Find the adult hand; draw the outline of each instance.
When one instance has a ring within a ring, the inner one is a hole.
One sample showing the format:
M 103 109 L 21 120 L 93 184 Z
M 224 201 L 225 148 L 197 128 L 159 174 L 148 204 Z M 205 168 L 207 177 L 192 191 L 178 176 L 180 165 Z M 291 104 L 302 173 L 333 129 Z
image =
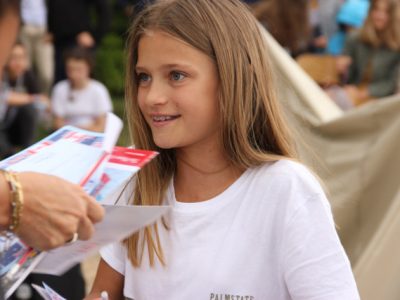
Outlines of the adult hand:
M 85 240 L 90 238 L 94 231 L 93 224 L 100 221 L 104 215 L 104 209 L 91 197 L 86 194 L 80 186 L 68 182 L 58 177 L 38 173 L 28 172 L 23 172 L 18 174 L 23 189 L 24 199 L 24 203 L 18 231 L 18 235 L 24 242 L 33 247 L 40 250 L 48 250 L 63 245 L 71 239 L 77 233 L 79 239 Z

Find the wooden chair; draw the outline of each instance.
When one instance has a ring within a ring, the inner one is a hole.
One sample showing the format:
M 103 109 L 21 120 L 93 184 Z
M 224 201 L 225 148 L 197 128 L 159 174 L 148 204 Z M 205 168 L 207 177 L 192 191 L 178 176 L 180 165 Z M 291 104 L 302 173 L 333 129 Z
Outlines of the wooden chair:
M 336 69 L 336 58 L 330 55 L 308 54 L 303 54 L 299 56 L 295 59 L 305 72 L 321 86 L 328 86 L 332 85 L 339 84 L 340 80 L 339 75 Z

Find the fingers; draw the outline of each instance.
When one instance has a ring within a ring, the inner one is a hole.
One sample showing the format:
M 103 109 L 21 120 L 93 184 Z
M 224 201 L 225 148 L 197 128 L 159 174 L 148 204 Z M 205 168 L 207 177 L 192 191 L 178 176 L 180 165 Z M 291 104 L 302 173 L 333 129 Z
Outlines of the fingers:
M 86 217 L 85 217 L 83 218 L 82 218 L 77 231 L 78 237 L 81 240 L 87 240 L 91 238 L 94 232 L 94 227 L 90 219 Z
M 82 188 L 77 185 L 68 182 L 57 177 L 37 173 L 27 172 L 20 173 L 20 180 L 23 187 L 24 197 L 24 209 L 19 232 L 19 236 L 29 245 L 41 250 L 48 250 L 63 245 L 73 237 L 77 232 L 79 239 L 86 240 L 90 238 L 94 232 L 94 223 L 101 221 L 104 215 L 104 209 L 91 197 L 84 192 Z
M 102 220 L 104 216 L 104 209 L 100 204 L 96 202 L 96 200 L 91 197 L 87 197 L 87 215 L 90 220 L 94 223 L 96 223 Z

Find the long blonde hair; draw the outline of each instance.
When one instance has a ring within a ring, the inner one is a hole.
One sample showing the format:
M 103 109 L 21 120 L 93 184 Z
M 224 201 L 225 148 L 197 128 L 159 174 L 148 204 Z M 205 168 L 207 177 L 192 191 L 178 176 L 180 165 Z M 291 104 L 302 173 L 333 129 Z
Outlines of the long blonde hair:
M 137 175 L 132 203 L 136 205 L 162 205 L 167 187 L 176 169 L 175 151 L 171 149 L 160 149 L 154 144 L 151 131 L 139 108 L 137 98 L 137 82 L 135 68 L 138 58 L 138 43 L 145 31 L 149 29 L 162 31 L 180 39 L 212 58 L 216 65 L 219 75 L 219 108 L 222 122 L 220 135 L 226 155 L 232 164 L 241 169 L 245 169 L 256 166 L 268 161 L 274 161 L 284 157 L 295 158 L 295 153 L 286 124 L 283 119 L 275 94 L 275 85 L 272 79 L 272 71 L 264 41 L 256 20 L 244 5 L 238 0 L 160 0 L 146 9 L 138 16 L 130 28 L 127 47 L 128 57 L 126 88 L 126 106 L 131 137 L 137 148 L 157 151 L 161 154 L 141 170 Z M 157 231 L 157 224 L 129 237 L 125 242 L 130 260 L 135 267 L 141 264 L 145 244 L 147 244 L 150 265 L 154 264 L 155 255 L 164 264 L 164 258 Z
M 383 46 L 395 51 L 400 49 L 400 4 L 399 0 L 372 0 L 370 6 L 369 12 L 361 31 L 360 35 L 363 42 L 374 47 L 379 47 Z M 388 24 L 387 25 L 383 32 L 379 32 L 375 29 L 372 18 L 372 14 L 378 2 L 382 2 L 383 1 L 388 4 L 388 10 L 387 12 L 389 16 Z

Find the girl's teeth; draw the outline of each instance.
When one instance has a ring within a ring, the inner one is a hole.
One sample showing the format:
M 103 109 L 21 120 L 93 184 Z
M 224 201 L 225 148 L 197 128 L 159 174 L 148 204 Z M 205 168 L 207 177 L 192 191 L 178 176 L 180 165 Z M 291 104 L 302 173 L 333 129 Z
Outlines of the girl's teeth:
M 158 116 L 154 117 L 155 122 L 156 121 L 160 121 L 160 122 L 172 119 L 172 117 L 170 116 Z

